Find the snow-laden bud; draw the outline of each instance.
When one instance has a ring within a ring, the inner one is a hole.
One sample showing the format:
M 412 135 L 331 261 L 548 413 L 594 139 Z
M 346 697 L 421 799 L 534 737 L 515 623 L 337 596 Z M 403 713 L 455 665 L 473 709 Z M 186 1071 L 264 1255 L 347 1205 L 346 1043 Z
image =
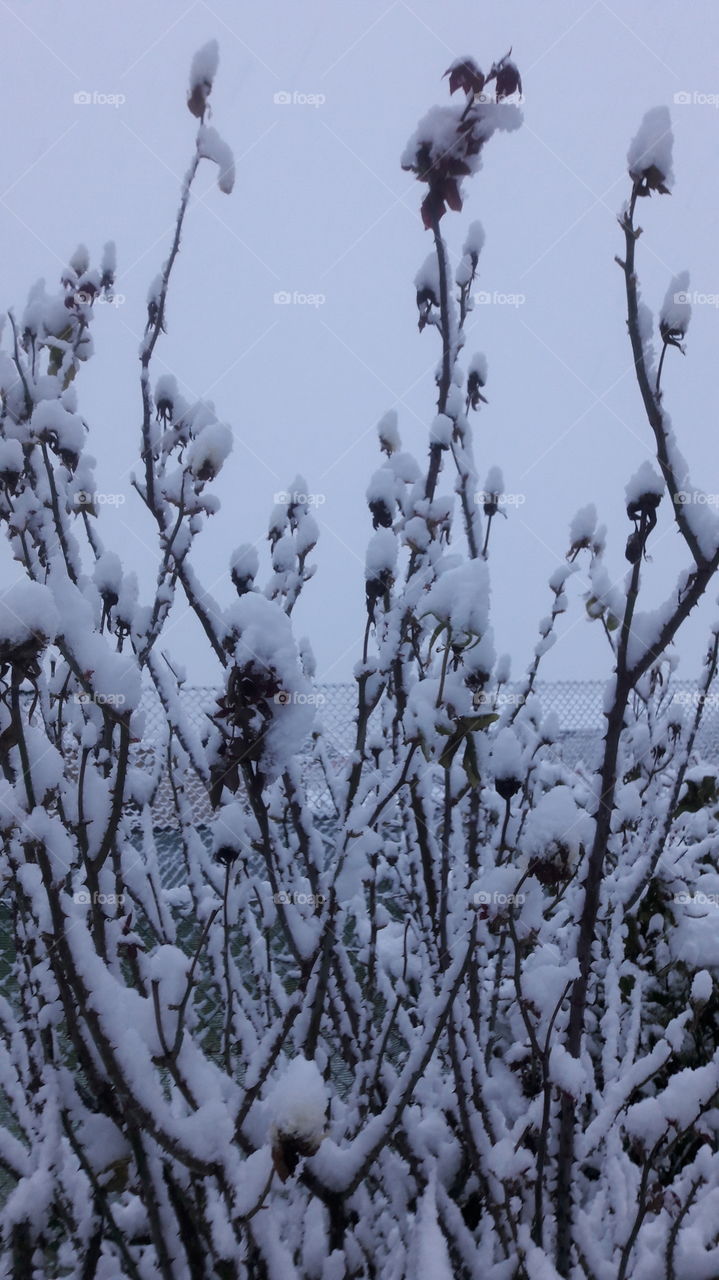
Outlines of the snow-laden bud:
M 104 551 L 95 563 L 92 577 L 107 609 L 114 607 L 118 602 L 123 577 L 122 566 L 119 556 L 115 553 L 110 551 Z
M 482 353 L 476 353 L 472 358 L 469 365 L 467 381 L 467 400 L 468 406 L 475 410 L 479 408 L 480 403 L 487 403 L 486 397 L 481 393 L 487 381 L 487 363 L 486 356 Z
M 291 1062 L 275 1086 L 268 1102 L 272 1123 L 271 1131 L 273 1163 L 283 1183 L 294 1173 L 300 1158 L 314 1155 L 318 1150 L 325 1135 L 328 1098 L 325 1083 L 315 1061 L 299 1057 Z
M 492 465 L 485 480 L 483 510 L 485 515 L 490 518 L 498 513 L 500 501 L 504 493 L 504 482 L 501 468 Z
M 396 502 L 395 493 L 395 476 L 390 467 L 386 466 L 375 472 L 367 488 L 366 493 L 369 508 L 373 518 L 373 526 L 376 530 L 380 526 L 388 529 L 392 526 Z
M 100 269 L 101 275 L 100 284 L 102 289 L 106 292 L 110 290 L 114 285 L 116 272 L 116 247 L 114 241 L 109 241 L 104 244 Z
M 219 51 L 217 41 L 213 39 L 199 49 L 193 57 L 190 72 L 190 83 L 187 103 L 189 111 L 197 118 L 203 121 L 219 62 Z
M 381 450 L 389 457 L 400 449 L 401 443 L 398 427 L 398 417 L 395 410 L 389 410 L 380 420 L 377 427 Z
M 462 251 L 465 256 L 469 257 L 475 270 L 485 241 L 485 233 L 482 225 L 477 219 L 469 224 L 465 240 Z
M 669 194 L 674 181 L 672 162 L 673 136 L 669 111 L 665 105 L 649 110 L 644 116 L 638 132 L 630 145 L 627 156 L 628 169 L 639 196 L 650 196 L 653 191 L 663 194 Z
M 658 474 L 649 461 L 645 460 L 630 479 L 625 488 L 627 514 L 629 519 L 636 522 L 645 517 L 651 522 L 651 528 L 656 522 L 656 512 L 665 489 L 664 479 Z
M 0 642 L 23 644 L 32 639 L 45 644 L 53 639 L 60 625 L 59 615 L 49 588 L 36 582 L 21 580 L 0 593 Z
M 507 727 L 500 730 L 493 742 L 490 759 L 494 780 L 494 788 L 505 802 L 509 800 L 521 789 L 524 772 L 522 761 L 522 749 L 513 728 Z
M 486 562 L 474 560 L 444 572 L 432 586 L 427 594 L 421 616 L 432 615 L 440 622 L 450 627 L 454 639 L 479 637 L 485 634 L 489 626 L 489 579 Z
M 440 308 L 440 292 L 439 267 L 436 254 L 431 254 L 426 259 L 422 266 L 415 276 L 416 302 L 419 314 L 418 327 L 420 333 L 431 320 L 433 308 Z
M 84 244 L 79 244 L 69 259 L 69 266 L 78 278 L 82 275 L 89 269 L 89 252 L 87 248 Z
M 435 416 L 430 428 L 430 443 L 434 445 L 438 445 L 443 449 L 449 449 L 452 441 L 455 425 L 453 419 L 445 413 L 440 413 Z
M 19 478 L 23 471 L 24 461 L 22 447 L 19 441 L 15 439 L 0 439 L 0 481 L 13 493 Z
M 151 329 L 156 325 L 160 311 L 160 305 L 162 296 L 163 282 L 161 275 L 157 275 L 150 284 L 147 294 L 147 317 L 146 332 Z M 164 317 L 161 326 L 161 331 L 165 333 L 164 324 Z
M 187 457 L 188 468 L 199 481 L 207 481 L 215 478 L 232 449 L 232 431 L 226 424 L 216 422 L 205 427 L 192 442 L 188 450 Z
M 366 583 L 366 599 L 368 611 L 371 615 L 378 599 L 386 593 L 393 583 L 397 557 L 397 540 L 391 529 L 377 529 L 369 542 L 366 555 L 365 575 Z
M 579 509 L 572 520 L 570 526 L 570 548 L 566 558 L 572 562 L 581 550 L 592 548 L 597 522 L 597 511 L 595 505 L 591 503 Z
M 682 340 L 686 334 L 691 317 L 691 304 L 689 292 L 690 275 L 688 271 L 683 271 L 673 277 L 667 290 L 661 310 L 659 324 L 661 336 L 665 344 L 674 346 L 683 352 Z
M 575 869 L 583 847 L 587 847 L 591 840 L 593 832 L 593 820 L 586 810 L 579 805 L 570 787 L 559 784 L 541 796 L 528 816 L 523 839 L 524 850 L 531 856 L 530 868 L 540 883 L 552 885 L 565 878 Z
M 166 426 L 172 421 L 177 393 L 177 385 L 175 377 L 170 374 L 163 374 L 156 381 L 155 392 L 156 418 Z
M 231 557 L 231 577 L 239 596 L 241 596 L 253 589 L 255 580 L 259 567 L 259 557 L 255 546 L 251 544 L 243 544 L 234 551 Z
M 244 814 L 241 804 L 230 802 L 221 806 L 212 825 L 212 851 L 214 860 L 224 865 L 233 864 L 249 846 Z

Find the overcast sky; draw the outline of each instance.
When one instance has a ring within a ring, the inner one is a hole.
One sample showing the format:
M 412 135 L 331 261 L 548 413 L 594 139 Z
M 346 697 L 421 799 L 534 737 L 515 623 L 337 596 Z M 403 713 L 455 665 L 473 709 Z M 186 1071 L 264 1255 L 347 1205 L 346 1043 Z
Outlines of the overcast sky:
M 52 285 L 79 240 L 87 243 L 96 262 L 107 238 L 118 243 L 118 305 L 97 307 L 95 358 L 77 381 L 81 411 L 90 423 L 100 491 L 125 495 L 123 506 L 103 512 L 108 534 L 150 590 L 154 554 L 151 525 L 129 485 L 138 452 L 140 412 L 137 347 L 145 323 L 147 290 L 169 249 L 180 180 L 192 154 L 195 123 L 185 107 L 189 62 L 197 47 L 216 36 L 221 66 L 213 94 L 213 123 L 236 152 L 237 184 L 231 197 L 220 193 L 207 163 L 189 213 L 155 372 L 172 371 L 188 397 L 209 397 L 234 432 L 235 450 L 216 487 L 224 504 L 197 546 L 195 568 L 222 601 L 230 601 L 227 555 L 239 542 L 263 542 L 273 498 L 301 472 L 318 501 L 318 571 L 296 612 L 296 631 L 311 637 L 321 680 L 347 680 L 361 649 L 364 549 L 371 528 L 363 492 L 379 461 L 374 424 L 387 409 L 397 407 L 404 444 L 423 461 L 433 412 L 437 333 L 417 331 L 413 278 L 432 245 L 417 213 L 423 190 L 398 164 L 406 140 L 429 105 L 447 100 L 443 72 L 455 56 L 471 53 L 485 70 L 511 47 L 524 79 L 524 124 L 519 132 L 490 140 L 481 173 L 466 183 L 466 209 L 442 222 L 452 253 L 460 250 L 468 221 L 479 218 L 487 231 L 478 289 L 525 300 L 476 306 L 465 352 L 484 351 L 489 362 L 488 405 L 476 419 L 475 448 L 481 477 L 496 462 L 518 503 L 492 529 L 493 618 L 497 648 L 512 654 L 514 676 L 524 670 L 551 599 L 546 580 L 566 552 L 568 523 L 579 506 L 594 500 L 610 529 L 610 566 L 618 581 L 626 571 L 624 485 L 652 444 L 630 367 L 621 274 L 612 258 L 623 249 L 616 214 L 627 194 L 626 150 L 647 108 L 669 104 L 675 129 L 675 194 L 642 202 L 638 260 L 645 299 L 656 311 L 673 273 L 688 267 L 693 291 L 718 299 L 719 8 L 713 0 L 681 5 L 663 0 L 509 0 L 488 7 L 464 0 L 367 0 L 349 5 L 320 0 L 265 0 L 261 3 L 73 0 L 0 0 L 3 139 L 0 178 L 1 307 L 23 306 L 29 286 L 41 275 Z M 671 351 L 664 379 L 665 399 L 697 485 L 719 493 L 716 408 L 719 307 L 705 300 L 694 307 L 686 358 Z M 572 608 L 543 667 L 545 678 L 598 678 L 610 670 L 611 656 L 598 624 L 587 623 L 575 579 Z M 651 543 L 644 606 L 667 596 L 685 559 L 666 510 Z M 178 609 L 166 641 L 199 684 L 217 675 L 195 628 Z M 682 675 L 694 675 L 716 607 L 714 592 L 682 642 Z M 277 293 L 314 295 L 315 303 L 277 303 Z

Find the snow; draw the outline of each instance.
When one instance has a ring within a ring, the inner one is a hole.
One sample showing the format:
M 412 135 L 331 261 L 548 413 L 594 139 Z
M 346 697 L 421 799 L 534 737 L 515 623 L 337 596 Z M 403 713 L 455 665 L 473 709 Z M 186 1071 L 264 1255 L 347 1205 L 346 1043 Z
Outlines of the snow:
M 453 1280 L 453 1273 L 446 1241 L 438 1222 L 435 1185 L 433 1179 L 428 1185 L 419 1203 L 412 1233 L 412 1242 L 410 1248 L 408 1273 L 415 1280 Z
M 625 487 L 625 493 L 627 506 L 638 503 L 644 496 L 649 494 L 661 497 L 665 490 L 665 483 L 663 478 L 648 460 L 645 460 L 630 478 Z
M 573 547 L 590 543 L 595 532 L 597 521 L 597 510 L 594 504 L 590 503 L 578 510 L 570 524 L 570 542 Z
M 418 297 L 426 301 L 431 301 L 432 305 L 438 306 L 440 297 L 439 264 L 436 253 L 430 253 L 415 276 L 414 282 Z
M 198 134 L 198 150 L 200 155 L 215 162 L 219 167 L 218 182 L 219 189 L 224 193 L 230 194 L 234 186 L 235 176 L 235 165 L 233 153 L 230 147 L 221 137 L 215 128 L 207 125 L 201 125 Z
M 211 87 L 218 69 L 219 61 L 219 47 L 216 39 L 212 39 L 196 51 L 192 59 L 189 80 L 190 90 L 194 90 L 198 86 L 203 86 Z
M 489 578 L 487 566 L 483 561 L 475 560 L 445 571 L 432 586 L 427 593 L 421 615 L 431 614 L 440 622 L 448 623 L 454 636 L 469 635 L 482 635 L 489 627 Z
M 469 224 L 462 250 L 464 254 L 472 258 L 476 262 L 481 252 L 485 242 L 485 233 L 482 225 L 477 219 Z
M 497 780 L 510 779 L 521 779 L 523 775 L 523 767 L 522 762 L 523 754 L 521 745 L 514 730 L 508 726 L 499 730 L 492 743 L 491 760 L 493 775 Z
M 38 438 L 47 439 L 53 436 L 57 438 L 58 446 L 78 455 L 84 445 L 85 433 L 82 419 L 76 414 L 69 412 L 60 401 L 42 400 L 34 408 L 31 421 L 31 429 Z
M 439 413 L 434 419 L 430 428 L 430 439 L 431 443 L 440 445 L 444 448 L 448 448 L 451 444 L 454 427 L 454 423 L 451 417 L 443 413 Z
M 214 479 L 221 469 L 224 462 L 231 452 L 233 444 L 232 431 L 226 424 L 216 422 L 205 426 L 197 437 L 191 442 L 187 455 L 187 463 L 194 476 L 201 480 Z
M 657 170 L 663 186 L 671 190 L 674 181 L 672 152 L 673 148 L 673 136 L 669 109 L 665 106 L 658 106 L 648 111 L 643 118 L 641 125 L 628 150 L 627 159 L 630 176 L 636 180 L 650 172 L 653 168 Z
M 526 823 L 524 846 L 528 852 L 539 855 L 545 853 L 557 844 L 566 847 L 572 857 L 576 857 L 582 844 L 586 847 L 591 840 L 593 831 L 593 821 L 588 813 L 578 805 L 570 787 L 561 783 L 542 795 L 531 811 Z
M 328 1102 L 326 1085 L 315 1062 L 303 1057 L 298 1057 L 292 1060 L 276 1083 L 268 1099 L 268 1108 L 274 1131 L 280 1136 L 298 1138 L 318 1148 L 325 1134 L 325 1119 Z
M 383 528 L 377 530 L 370 539 L 367 548 L 365 574 L 367 579 L 379 578 L 382 574 L 393 573 L 397 559 L 397 540 L 391 529 Z
M 691 317 L 691 303 L 689 295 L 690 275 L 686 269 L 674 276 L 669 284 L 660 313 L 660 328 L 663 334 L 669 333 L 684 337 L 688 328 Z
M 256 547 L 252 544 L 242 544 L 231 554 L 230 561 L 231 571 L 234 581 L 249 583 L 253 582 L 259 570 L 259 557 Z
M 469 375 L 475 375 L 480 387 L 486 386 L 488 372 L 488 364 L 486 354 L 477 351 L 472 357 L 469 363 L 468 370 Z
M 119 556 L 111 551 L 104 551 L 96 562 L 93 571 L 93 579 L 101 594 L 113 593 L 117 598 L 120 591 L 123 577 L 122 566 Z
M 37 638 L 47 641 L 54 639 L 60 624 L 59 614 L 48 586 L 27 580 L 22 580 L 0 592 L 0 643 L 21 646 Z
M 707 1003 L 711 998 L 713 990 L 713 982 L 711 974 L 705 969 L 697 972 L 694 976 L 692 983 L 691 994 L 692 1000 L 696 1003 Z
M 0 476 L 9 478 L 18 476 L 23 472 L 24 462 L 22 447 L 19 441 L 15 439 L 4 439 L 0 440 Z
M 549 1064 L 549 1078 L 564 1092 L 570 1095 L 575 1101 L 579 1101 L 589 1091 L 590 1087 L 586 1070 L 581 1061 L 570 1054 L 561 1043 L 555 1042 L 550 1051 Z
M 676 1072 L 667 1085 L 656 1097 L 645 1098 L 631 1106 L 626 1113 L 625 1126 L 628 1132 L 641 1140 L 647 1149 L 651 1148 L 665 1132 L 673 1130 L 677 1133 L 687 1129 L 694 1123 L 700 1110 L 712 1097 L 719 1087 L 719 1049 L 709 1063 L 697 1068 L 687 1067 Z
M 378 435 L 382 449 L 389 454 L 394 454 L 402 447 L 398 427 L 398 416 L 396 410 L 391 410 L 384 414 L 377 425 Z
M 504 492 L 504 480 L 502 472 L 498 466 L 494 465 L 488 471 L 485 481 L 484 491 L 485 495 L 492 495 L 496 497 L 501 497 Z

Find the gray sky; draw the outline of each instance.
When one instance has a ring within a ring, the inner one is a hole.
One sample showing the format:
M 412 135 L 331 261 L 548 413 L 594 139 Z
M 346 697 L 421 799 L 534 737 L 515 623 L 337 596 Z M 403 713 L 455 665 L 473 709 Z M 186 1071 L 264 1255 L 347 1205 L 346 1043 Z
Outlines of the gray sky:
M 645 300 L 657 310 L 672 274 L 688 267 L 693 291 L 719 295 L 717 189 L 719 9 L 708 0 L 682 6 L 663 0 L 509 1 L 491 8 L 462 0 L 369 0 L 349 6 L 320 0 L 266 0 L 262 5 L 125 0 L 119 3 L 0 0 L 3 130 L 0 213 L 3 254 L 0 305 L 23 307 L 29 286 L 41 275 L 52 285 L 78 241 L 86 241 L 96 262 L 105 239 L 117 241 L 119 307 L 97 307 L 95 358 L 78 381 L 81 411 L 91 424 L 99 490 L 127 495 L 124 506 L 106 514 L 107 534 L 150 589 L 153 548 L 151 525 L 129 485 L 139 439 L 138 341 L 145 324 L 147 288 L 168 252 L 181 176 L 192 154 L 195 123 L 184 106 L 190 57 L 211 36 L 220 42 L 220 68 L 213 95 L 213 123 L 236 152 L 237 184 L 230 198 L 220 193 L 208 162 L 189 215 L 155 373 L 173 371 L 188 397 L 207 396 L 234 430 L 235 450 L 216 488 L 224 503 L 197 548 L 194 566 L 222 601 L 231 599 L 226 557 L 238 543 L 263 539 L 274 496 L 301 471 L 311 493 L 322 495 L 317 573 L 296 613 L 296 634 L 312 638 L 320 680 L 347 680 L 361 648 L 364 549 L 371 529 L 363 492 L 379 461 L 374 424 L 385 410 L 397 407 L 404 444 L 424 462 L 427 428 L 433 416 L 436 333 L 417 333 L 413 278 L 432 245 L 417 213 L 423 190 L 398 164 L 405 142 L 428 106 L 447 99 L 442 74 L 454 56 L 471 53 L 485 70 L 512 45 L 525 87 L 524 127 L 487 144 L 482 172 L 466 184 L 465 212 L 445 216 L 443 230 L 452 251 L 460 250 L 468 221 L 479 217 L 487 231 L 478 289 L 525 296 L 522 305 L 478 305 L 470 321 L 466 355 L 483 350 L 489 361 L 488 406 L 473 420 L 480 477 L 497 462 L 509 491 L 525 499 L 492 529 L 493 618 L 497 649 L 511 652 L 515 677 L 525 668 L 551 599 L 546 580 L 567 549 L 567 525 L 578 507 L 593 499 L 610 528 L 610 565 L 618 580 L 626 570 L 624 484 L 651 448 L 631 371 L 620 272 L 612 259 L 623 247 L 615 216 L 628 191 L 625 151 L 646 109 L 666 102 L 675 123 L 675 194 L 643 202 L 639 261 Z M 718 307 L 704 302 L 694 307 L 686 359 L 670 351 L 664 396 L 697 485 L 719 492 L 716 434 Z M 576 579 L 560 642 L 543 662 L 546 679 L 604 676 L 611 656 L 598 624 L 586 623 Z M 650 546 L 643 607 L 667 596 L 685 559 L 665 510 Z M 178 610 L 166 642 L 199 683 L 216 673 L 193 624 Z M 693 676 L 715 608 L 714 593 L 682 642 L 682 675 Z M 324 296 L 321 306 L 275 303 L 279 291 Z M 80 91 L 97 95 L 89 105 L 73 100 Z M 97 100 L 102 95 L 123 95 L 120 106 Z

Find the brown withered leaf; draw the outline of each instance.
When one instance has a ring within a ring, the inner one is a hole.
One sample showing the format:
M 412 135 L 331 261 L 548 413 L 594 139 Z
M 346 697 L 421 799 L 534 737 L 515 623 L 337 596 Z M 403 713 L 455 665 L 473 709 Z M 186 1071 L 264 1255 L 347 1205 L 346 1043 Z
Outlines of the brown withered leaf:
M 480 94 L 485 84 L 485 77 L 476 62 L 471 57 L 455 60 L 445 72 L 443 78 L 449 75 L 449 88 L 452 95 L 459 89 L 463 89 L 467 93 Z

